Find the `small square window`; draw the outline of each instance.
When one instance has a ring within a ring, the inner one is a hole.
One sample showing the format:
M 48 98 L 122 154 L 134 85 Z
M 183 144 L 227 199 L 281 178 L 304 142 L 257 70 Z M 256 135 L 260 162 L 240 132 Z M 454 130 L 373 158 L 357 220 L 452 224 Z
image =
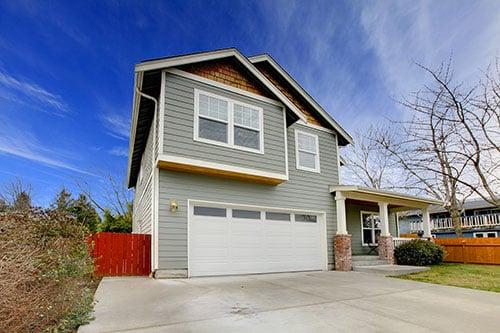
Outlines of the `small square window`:
M 194 215 L 201 216 L 223 217 L 226 217 L 226 209 L 224 208 L 210 207 L 199 206 L 195 206 L 194 209 Z
M 269 220 L 286 221 L 290 221 L 290 215 L 289 213 L 273 212 L 266 212 L 266 219 Z
M 316 223 L 317 221 L 317 216 L 315 215 L 297 214 L 295 214 L 295 221 L 298 222 L 303 222 Z
M 233 218 L 252 219 L 256 219 L 260 220 L 260 211 L 247 210 L 233 209 L 232 214 Z

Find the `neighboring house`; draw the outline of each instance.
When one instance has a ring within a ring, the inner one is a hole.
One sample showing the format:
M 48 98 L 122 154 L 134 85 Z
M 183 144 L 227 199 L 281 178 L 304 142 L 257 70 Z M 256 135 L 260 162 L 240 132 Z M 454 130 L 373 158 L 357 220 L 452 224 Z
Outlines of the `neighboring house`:
M 424 209 L 438 201 L 354 186 L 339 185 L 339 149 L 352 142 L 350 135 L 278 64 L 268 54 L 246 58 L 234 48 L 208 52 L 143 61 L 135 66 L 135 86 L 128 171 L 128 186 L 135 188 L 133 232 L 152 234 L 152 266 L 156 277 L 175 277 L 332 269 L 351 270 L 351 254 L 367 254 L 379 242 L 379 255 L 392 258 L 392 235 L 398 235 L 394 211 Z
M 472 199 L 466 201 L 464 205 L 463 210 L 460 217 L 461 221 L 463 237 L 472 238 L 491 238 L 500 237 L 500 207 L 496 207 L 490 203 L 482 199 Z M 431 206 L 429 209 L 431 220 L 432 233 L 434 237 L 456 237 L 450 215 L 442 206 Z M 422 230 L 421 217 L 420 212 L 408 212 L 403 216 L 399 216 L 400 233 L 410 233 Z

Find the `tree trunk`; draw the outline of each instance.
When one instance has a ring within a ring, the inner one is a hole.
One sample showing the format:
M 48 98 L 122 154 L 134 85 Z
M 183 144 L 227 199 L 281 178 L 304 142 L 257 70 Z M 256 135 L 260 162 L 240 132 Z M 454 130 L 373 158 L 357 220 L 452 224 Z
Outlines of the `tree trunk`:
M 460 214 L 460 210 L 455 207 L 449 210 L 452 221 L 456 235 L 460 238 L 463 236 L 462 232 L 462 228 Z

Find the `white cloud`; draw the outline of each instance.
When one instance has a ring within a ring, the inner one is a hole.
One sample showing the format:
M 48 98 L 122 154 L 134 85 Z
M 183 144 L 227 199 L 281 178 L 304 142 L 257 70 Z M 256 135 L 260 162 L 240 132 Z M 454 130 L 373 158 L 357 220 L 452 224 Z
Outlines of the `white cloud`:
M 499 55 L 500 39 L 500 2 L 488 1 L 477 1 L 473 3 L 465 1 L 403 1 L 363 2 L 360 10 L 361 24 L 365 31 L 368 47 L 373 49 L 377 57 L 381 71 L 381 77 L 389 90 L 397 94 L 406 94 L 420 88 L 427 81 L 423 74 L 413 63 L 417 62 L 435 68 L 452 56 L 455 76 L 460 81 L 477 79 L 476 75 Z
M 102 114 L 101 119 L 104 125 L 108 130 L 108 134 L 116 138 L 124 140 L 128 140 L 130 131 L 130 119 L 121 115 L 117 113 L 107 113 L 103 115 Z
M 34 83 L 19 79 L 9 74 L 4 71 L 0 70 L 0 96 L 7 99 L 23 104 L 28 104 L 35 103 L 37 107 L 41 108 L 45 111 L 56 114 L 61 115 L 68 113 L 69 111 L 66 104 L 63 100 L 61 96 L 50 92 Z M 47 106 L 50 110 L 46 110 Z
M 122 157 L 128 157 L 128 151 L 127 147 L 113 147 L 112 149 L 108 151 L 111 154 L 115 156 Z
M 2 121 L 2 125 L 0 128 L 0 153 L 8 154 L 33 161 L 54 168 L 63 169 L 87 175 L 95 176 L 95 174 L 77 167 L 58 158 L 59 154 L 54 150 L 46 148 L 42 144 L 32 133 L 17 127 L 12 126 L 5 121 Z

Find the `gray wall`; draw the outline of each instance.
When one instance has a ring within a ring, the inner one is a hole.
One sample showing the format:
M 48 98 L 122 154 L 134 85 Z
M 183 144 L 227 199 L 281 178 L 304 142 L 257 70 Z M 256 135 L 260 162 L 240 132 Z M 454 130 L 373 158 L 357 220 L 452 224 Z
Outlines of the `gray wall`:
M 151 225 L 153 217 L 152 213 L 153 193 L 153 187 L 152 174 L 153 170 L 152 165 L 153 145 L 154 141 L 153 132 L 153 127 L 151 125 L 146 146 L 141 159 L 142 179 L 137 181 L 135 189 L 133 205 L 133 218 L 132 233 L 140 233 L 151 234 Z
M 171 74 L 167 74 L 165 90 L 164 148 L 162 153 L 243 167 L 284 174 L 286 169 L 285 167 L 283 110 L 279 107 L 239 95 L 182 77 Z M 259 154 L 197 141 L 193 141 L 194 107 L 194 88 L 196 88 L 263 108 L 264 117 L 264 154 Z
M 335 199 L 329 192 L 329 185 L 338 184 L 338 172 L 336 147 L 336 137 L 332 134 L 306 127 L 295 123 L 287 131 L 289 163 L 289 181 L 277 186 L 263 185 L 200 175 L 160 170 L 159 225 L 159 269 L 187 269 L 187 199 L 193 199 L 242 204 L 322 211 L 326 213 L 328 254 L 328 262 L 333 264 L 333 251 L 332 241 L 336 226 Z M 319 135 L 321 174 L 296 169 L 294 128 L 300 128 L 305 131 Z M 168 205 L 170 199 L 175 199 L 179 205 L 179 210 L 174 213 L 170 212 Z M 267 145 L 275 145 L 274 140 L 265 140 L 266 155 L 269 150 Z M 183 112 L 187 113 L 192 112 L 192 104 L 187 104 Z M 180 140 L 184 142 L 190 140 L 193 145 L 191 132 L 189 138 L 180 136 Z M 169 136 L 173 148 L 177 136 Z M 238 160 L 237 154 L 234 159 L 230 159 L 231 164 L 236 164 Z M 268 129 L 270 125 L 265 121 L 270 117 L 266 114 L 264 126 Z M 222 148 L 212 146 L 209 151 L 215 151 Z M 274 110 L 264 110 L 265 113 L 274 113 Z M 285 151 L 283 146 L 280 151 Z
M 378 205 L 365 205 L 353 204 L 346 201 L 346 209 L 347 229 L 348 233 L 352 235 L 352 251 L 353 255 L 360 254 L 367 254 L 369 250 L 368 246 L 362 246 L 361 229 L 361 211 L 378 212 Z M 389 213 L 389 228 L 390 232 L 393 237 L 397 237 L 397 226 L 394 213 Z

